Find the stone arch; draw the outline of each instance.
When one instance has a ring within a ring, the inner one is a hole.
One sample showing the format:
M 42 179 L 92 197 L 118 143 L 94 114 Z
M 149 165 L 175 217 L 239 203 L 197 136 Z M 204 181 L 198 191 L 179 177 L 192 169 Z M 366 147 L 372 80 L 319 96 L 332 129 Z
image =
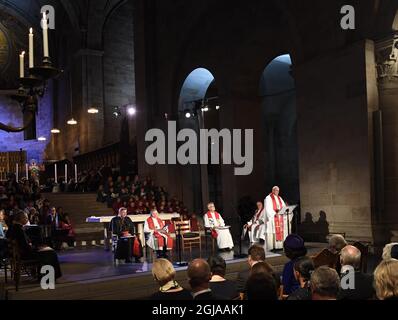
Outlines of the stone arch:
M 207 68 L 196 68 L 186 77 L 180 91 L 178 111 L 178 125 L 179 129 L 192 129 L 198 134 L 200 129 L 220 129 L 219 106 L 219 100 L 215 76 Z M 185 195 L 183 201 L 197 212 L 202 212 L 205 208 L 207 202 L 212 201 L 216 203 L 218 208 L 222 210 L 221 170 L 221 166 L 209 164 L 208 165 L 199 164 L 195 165 L 181 166 L 181 172 L 185 179 L 182 179 L 183 189 L 191 190 L 193 191 Z
M 285 54 L 276 57 L 266 66 L 260 80 L 259 89 L 259 94 L 262 98 L 263 128 L 263 149 L 265 153 L 265 163 L 263 168 L 266 173 L 266 191 L 271 190 L 272 186 L 277 185 L 281 186 L 281 191 L 287 201 L 291 203 L 297 203 L 299 200 L 299 178 L 298 155 L 297 126 L 296 87 L 294 78 L 292 76 L 292 61 L 289 54 Z

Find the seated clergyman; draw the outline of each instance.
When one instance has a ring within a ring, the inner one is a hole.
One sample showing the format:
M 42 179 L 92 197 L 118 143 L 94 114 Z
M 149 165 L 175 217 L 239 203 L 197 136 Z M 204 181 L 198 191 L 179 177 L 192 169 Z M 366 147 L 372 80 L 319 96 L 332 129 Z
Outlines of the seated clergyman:
M 204 215 L 204 219 L 205 227 L 210 229 L 212 233 L 213 238 L 216 238 L 218 247 L 221 250 L 232 250 L 234 246 L 233 240 L 229 229 L 225 227 L 225 223 L 221 215 L 216 210 L 214 203 L 208 203 L 208 212 Z
M 165 222 L 161 220 L 156 209 L 152 209 L 150 217 L 145 221 L 144 228 L 144 233 L 148 234 L 147 245 L 152 249 L 156 251 L 158 258 L 167 258 L 167 250 L 172 250 L 173 246 L 173 240 L 168 232 L 168 227 Z

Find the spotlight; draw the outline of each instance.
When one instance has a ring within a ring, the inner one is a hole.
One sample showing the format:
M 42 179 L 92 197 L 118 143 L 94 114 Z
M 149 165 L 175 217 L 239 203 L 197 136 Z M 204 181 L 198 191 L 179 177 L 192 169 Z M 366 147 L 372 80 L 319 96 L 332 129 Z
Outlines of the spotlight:
M 216 110 L 219 110 L 220 108 L 220 106 L 218 104 L 216 107 Z
M 204 112 L 208 112 L 209 110 L 209 108 L 207 106 L 201 109 L 203 113 Z
M 127 111 L 128 115 L 132 116 L 136 114 L 136 108 L 134 107 L 128 107 Z
M 117 107 L 112 108 L 114 109 L 113 113 L 112 113 L 115 118 L 117 118 L 121 116 L 121 113 L 119 107 L 115 106 Z
M 185 115 L 185 116 L 187 119 L 191 118 L 191 113 L 190 112 L 186 112 Z
M 38 141 L 46 141 L 47 140 L 46 137 L 42 136 L 38 138 Z
M 73 118 L 67 121 L 68 126 L 69 125 L 77 125 L 77 121 Z
M 51 133 L 55 134 L 59 134 L 60 132 L 60 130 L 56 128 L 53 128 L 51 131 Z

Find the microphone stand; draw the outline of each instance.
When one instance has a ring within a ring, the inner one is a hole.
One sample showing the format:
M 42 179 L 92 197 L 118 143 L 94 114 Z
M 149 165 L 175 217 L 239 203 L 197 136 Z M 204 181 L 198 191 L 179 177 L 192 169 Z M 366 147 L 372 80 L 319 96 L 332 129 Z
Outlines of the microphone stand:
M 182 243 L 181 227 L 179 224 L 178 226 L 176 235 L 177 241 L 176 240 L 178 254 L 179 258 L 179 261 L 174 264 L 178 267 L 183 267 L 188 265 L 188 262 L 184 261 L 182 261 L 181 246 L 182 246 L 181 241 Z
M 247 254 L 243 254 L 242 251 L 242 238 L 243 237 L 239 236 L 239 252 L 238 254 L 234 254 L 234 258 L 237 259 L 243 259 L 247 257 L 248 256 Z M 238 214 L 239 218 L 239 223 L 240 229 L 241 231 L 243 227 L 242 224 L 241 218 Z

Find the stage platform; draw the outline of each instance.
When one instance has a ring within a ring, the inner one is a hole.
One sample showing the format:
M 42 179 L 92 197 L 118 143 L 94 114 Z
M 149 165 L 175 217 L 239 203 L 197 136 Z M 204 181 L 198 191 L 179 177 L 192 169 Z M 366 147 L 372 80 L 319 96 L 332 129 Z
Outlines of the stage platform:
M 63 275 L 57 282 L 55 290 L 41 290 L 39 283 L 23 278 L 20 289 L 16 292 L 13 280 L 9 280 L 8 285 L 4 284 L 4 275 L 0 274 L 1 284 L 3 288 L 3 298 L 14 300 L 46 299 L 53 300 L 80 300 L 103 299 L 115 300 L 144 299 L 157 290 L 157 285 L 154 281 L 151 272 L 153 255 L 149 252 L 142 259 L 142 263 L 124 263 L 114 264 L 112 252 L 106 251 L 100 246 L 92 249 L 70 249 L 58 253 Z M 227 279 L 235 279 L 238 272 L 247 268 L 246 258 L 238 258 L 234 256 L 235 252 L 215 252 L 227 261 Z M 283 252 L 277 253 L 267 252 L 267 261 L 274 267 L 277 272 L 281 272 L 283 265 L 288 261 Z M 176 267 L 177 274 L 176 278 L 183 286 L 188 287 L 186 273 L 187 267 Z M 319 251 L 327 244 L 308 243 L 309 255 Z M 196 249 L 192 251 L 192 256 L 188 250 L 182 260 L 189 261 L 200 256 L 200 252 Z M 213 252 L 202 249 L 201 256 L 207 259 Z M 170 259 L 173 263 L 180 260 L 174 251 Z M 247 246 L 243 246 L 242 252 L 247 254 Z

